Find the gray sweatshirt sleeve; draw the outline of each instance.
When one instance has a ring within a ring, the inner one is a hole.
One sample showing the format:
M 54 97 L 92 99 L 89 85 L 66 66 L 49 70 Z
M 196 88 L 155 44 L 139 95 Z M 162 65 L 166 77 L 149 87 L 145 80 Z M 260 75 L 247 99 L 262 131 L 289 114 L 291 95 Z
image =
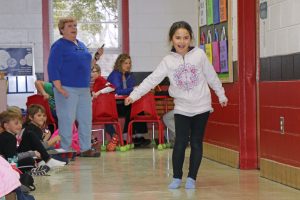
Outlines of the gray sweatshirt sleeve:
M 35 152 L 33 151 L 26 151 L 28 152 L 24 152 L 18 153 L 17 157 L 18 155 L 18 160 L 19 160 L 29 157 L 34 157 L 35 156 Z

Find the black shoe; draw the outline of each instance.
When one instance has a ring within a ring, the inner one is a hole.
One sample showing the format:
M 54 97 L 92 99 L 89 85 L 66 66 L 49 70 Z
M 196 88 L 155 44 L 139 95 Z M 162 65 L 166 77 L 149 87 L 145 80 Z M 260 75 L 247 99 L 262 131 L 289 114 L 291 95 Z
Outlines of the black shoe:
M 133 138 L 133 142 L 135 146 L 140 146 L 145 138 L 144 137 L 140 137 L 138 138 Z
M 94 149 L 90 149 L 86 151 L 80 153 L 80 157 L 100 157 L 100 152 L 98 152 Z
M 145 139 L 144 137 L 142 138 L 141 147 L 144 147 L 148 146 L 151 142 L 151 140 L 149 139 Z

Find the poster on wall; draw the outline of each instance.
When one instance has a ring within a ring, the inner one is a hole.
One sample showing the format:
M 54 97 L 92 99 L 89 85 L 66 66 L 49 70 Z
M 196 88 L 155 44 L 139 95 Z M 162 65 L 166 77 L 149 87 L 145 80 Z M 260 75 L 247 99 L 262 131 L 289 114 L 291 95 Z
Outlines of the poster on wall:
M 233 82 L 232 56 L 232 40 L 231 33 L 232 29 L 231 16 L 231 0 L 206 0 L 206 14 L 207 22 L 204 26 L 200 19 L 205 17 L 199 17 L 204 14 L 199 12 L 198 33 L 199 42 L 199 47 L 205 47 L 205 52 L 210 61 L 219 77 L 223 83 L 229 82 Z M 202 0 L 199 0 L 199 11 L 201 10 Z
M 4 46 L 0 45 L 0 72 L 4 73 L 7 76 L 29 76 L 33 75 L 33 50 L 32 46 L 25 47 L 21 46 L 20 47 L 14 46 Z
M 206 0 L 200 0 L 199 13 L 199 22 L 200 26 L 202 26 L 206 25 Z

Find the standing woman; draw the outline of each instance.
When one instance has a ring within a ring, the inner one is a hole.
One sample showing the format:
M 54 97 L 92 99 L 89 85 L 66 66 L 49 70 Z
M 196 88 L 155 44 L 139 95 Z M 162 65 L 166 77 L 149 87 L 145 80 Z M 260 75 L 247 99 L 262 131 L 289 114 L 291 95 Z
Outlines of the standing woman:
M 219 102 L 222 107 L 226 106 L 228 101 L 221 83 L 213 67 L 209 61 L 204 51 L 197 47 L 192 47 L 193 34 L 191 26 L 186 22 L 180 21 L 172 24 L 169 33 L 169 40 L 172 45 L 171 52 L 163 58 L 161 62 L 153 72 L 136 88 L 130 94 L 125 100 L 125 104 L 128 105 L 139 99 L 151 89 L 158 84 L 167 76 L 170 81 L 169 93 L 174 99 L 174 105 L 175 131 L 176 135 L 175 142 L 173 149 L 172 159 L 173 169 L 173 181 L 167 186 L 171 189 L 175 189 L 180 188 L 183 174 L 183 166 L 185 155 L 185 150 L 190 139 L 191 152 L 190 154 L 189 171 L 185 186 L 186 189 L 194 189 L 198 171 L 202 159 L 203 141 L 206 124 L 210 113 L 212 110 L 211 95 L 209 85 L 219 98 Z
M 92 57 L 87 48 L 82 42 L 76 39 L 77 33 L 77 22 L 75 18 L 71 17 L 60 18 L 58 25 L 59 31 L 63 38 L 58 39 L 51 47 L 48 63 L 49 82 L 50 80 L 54 86 L 54 94 L 56 105 L 56 109 L 61 139 L 61 148 L 68 150 L 70 149 L 72 137 L 72 125 L 77 119 L 79 127 L 78 126 L 81 156 L 86 157 L 99 157 L 100 153 L 92 149 L 91 148 L 91 135 L 92 115 L 91 104 L 90 85 L 91 63 Z

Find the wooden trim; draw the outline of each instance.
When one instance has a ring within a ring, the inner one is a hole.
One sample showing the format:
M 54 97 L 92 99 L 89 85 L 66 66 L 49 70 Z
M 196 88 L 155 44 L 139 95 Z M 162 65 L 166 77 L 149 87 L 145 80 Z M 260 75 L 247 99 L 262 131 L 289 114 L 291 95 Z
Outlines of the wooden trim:
M 285 185 L 298 189 L 300 189 L 300 168 L 285 164 L 281 163 L 271 160 L 263 158 L 261 158 L 260 161 L 260 176 Z
M 221 163 L 232 167 L 235 168 L 239 168 L 239 152 L 234 150 L 222 147 L 204 142 L 203 145 L 203 153 L 204 157 Z

